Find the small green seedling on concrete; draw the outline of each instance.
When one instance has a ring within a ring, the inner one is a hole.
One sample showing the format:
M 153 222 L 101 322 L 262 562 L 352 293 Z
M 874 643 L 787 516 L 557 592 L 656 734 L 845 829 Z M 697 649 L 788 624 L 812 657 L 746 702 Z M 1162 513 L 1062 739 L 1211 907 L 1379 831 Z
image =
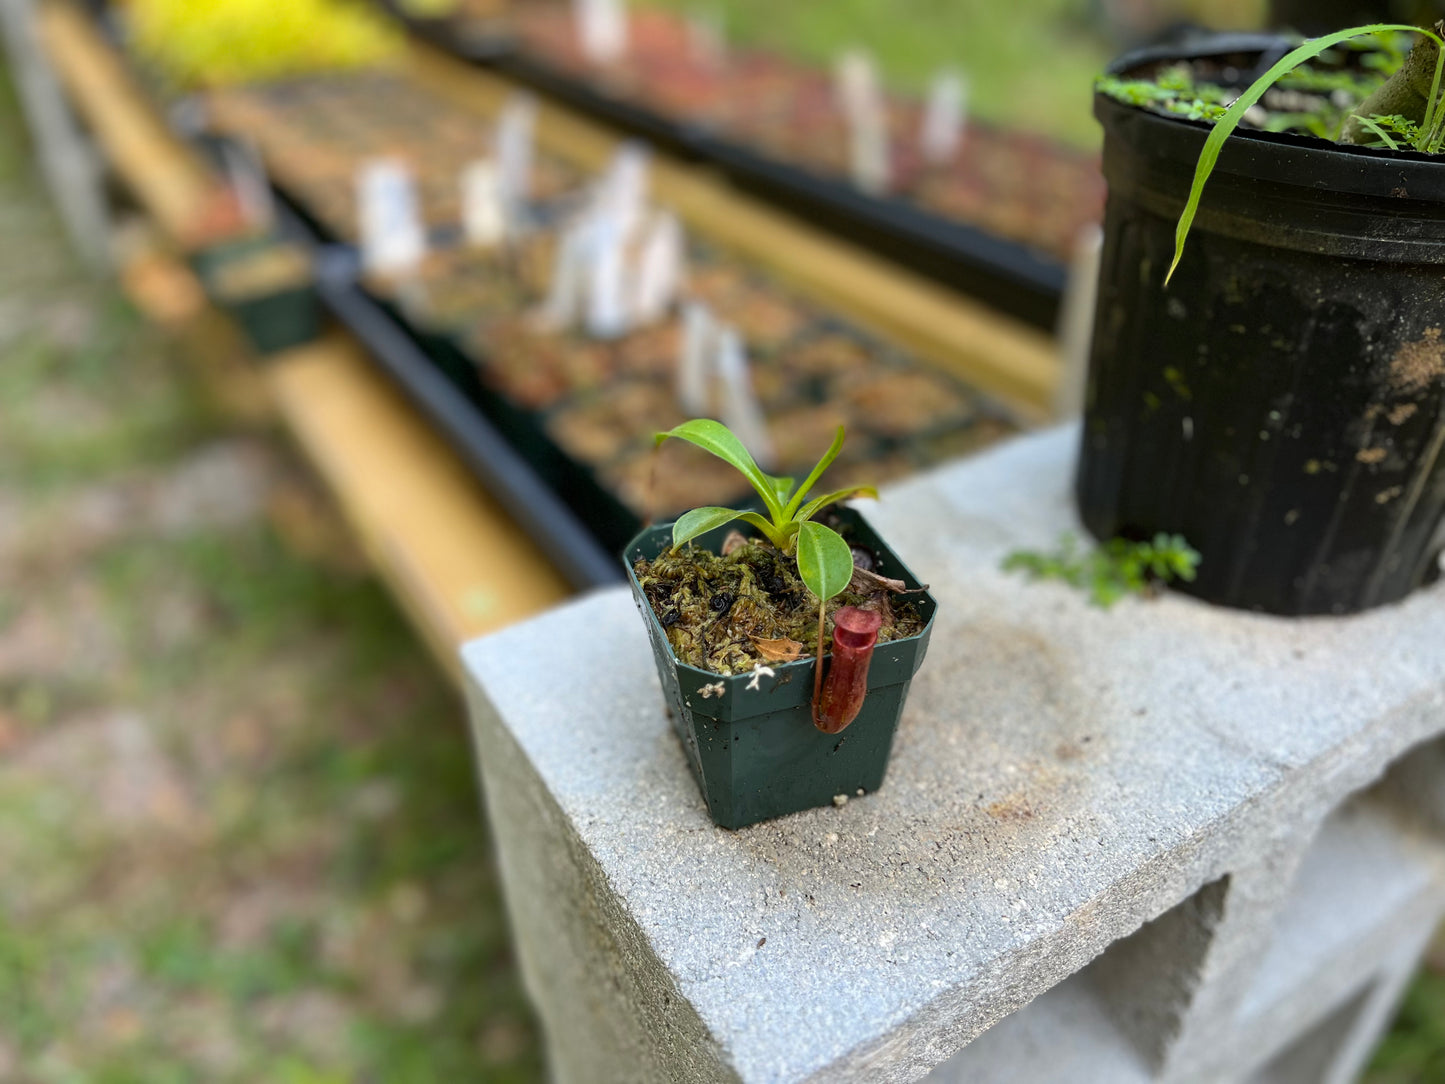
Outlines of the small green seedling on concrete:
M 1201 556 L 1179 535 L 1157 534 L 1151 542 L 1133 542 L 1116 538 L 1093 550 L 1084 552 L 1073 534 L 1067 533 L 1061 537 L 1059 550 L 1051 553 L 1020 551 L 1010 554 L 1003 563 L 1004 570 L 1024 572 L 1033 579 L 1055 579 L 1089 592 L 1093 604 L 1107 609 L 1127 595 L 1146 595 L 1175 580 L 1193 581 Z

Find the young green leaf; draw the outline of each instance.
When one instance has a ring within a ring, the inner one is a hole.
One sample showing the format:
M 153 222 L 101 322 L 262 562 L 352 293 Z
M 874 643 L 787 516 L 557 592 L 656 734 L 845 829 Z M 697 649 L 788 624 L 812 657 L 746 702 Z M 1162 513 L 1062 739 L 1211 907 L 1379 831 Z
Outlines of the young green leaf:
M 878 500 L 878 494 L 876 488 L 872 486 L 856 486 L 835 491 L 810 501 L 796 516 L 797 520 L 807 521 L 828 505 L 844 500 L 856 497 L 870 497 Z
M 798 536 L 797 563 L 800 577 L 807 588 L 822 602 L 826 602 L 846 589 L 853 576 L 852 552 L 847 542 L 833 530 L 813 521 L 802 523 Z
M 779 504 L 783 506 L 787 503 L 795 482 L 795 478 L 784 476 L 770 476 Z
M 1373 134 L 1391 150 L 1399 150 L 1397 142 L 1373 119 L 1355 114 L 1354 119 L 1358 120 L 1360 124 Z
M 1283 57 L 1238 97 L 1210 131 L 1199 158 L 1187 202 L 1177 224 L 1175 253 L 1165 279 L 1167 285 L 1182 258 L 1186 240 L 1197 213 L 1203 189 L 1214 169 L 1224 144 L 1240 123 L 1244 115 L 1282 76 L 1334 46 L 1359 36 L 1396 31 L 1405 31 L 1423 34 L 1438 42 L 1439 38 L 1428 31 L 1406 24 L 1374 24 L 1340 31 L 1307 41 Z
M 706 418 L 687 421 L 671 430 L 655 434 L 655 444 L 660 446 L 666 439 L 675 438 L 685 440 L 720 458 L 740 471 L 758 493 L 775 522 L 781 522 L 782 508 L 773 479 L 759 468 L 742 442 L 722 423 Z
M 805 480 L 801 487 L 794 494 L 784 510 L 784 516 L 792 517 L 797 511 L 808 493 L 841 452 L 845 438 L 845 429 L 841 424 L 837 430 L 834 440 L 827 451 Z M 804 514 L 803 519 L 811 518 Z
M 774 527 L 767 519 L 751 511 L 741 511 L 720 507 L 702 507 L 687 512 L 676 521 L 673 528 L 673 548 L 677 549 L 699 536 L 733 521 L 741 520 L 759 528 L 776 546 L 780 544 Z

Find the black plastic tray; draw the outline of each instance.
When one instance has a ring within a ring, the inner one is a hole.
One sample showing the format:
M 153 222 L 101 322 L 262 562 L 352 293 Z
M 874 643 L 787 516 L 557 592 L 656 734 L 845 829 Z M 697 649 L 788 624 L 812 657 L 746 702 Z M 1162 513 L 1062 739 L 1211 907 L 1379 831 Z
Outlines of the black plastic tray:
M 360 286 L 357 254 L 348 246 L 331 243 L 280 189 L 273 187 L 278 197 L 278 224 L 285 234 L 310 246 L 315 255 L 318 295 L 331 314 L 365 345 L 372 360 L 424 414 L 432 420 L 479 481 L 576 588 L 583 590 L 622 582 L 624 575 L 617 553 L 603 543 L 579 509 L 571 507 L 471 399 L 459 374 L 449 373 L 418 342 L 409 328 Z
M 406 12 L 397 0 L 376 0 L 377 5 L 389 15 L 401 23 L 418 38 L 436 47 L 466 60 L 479 63 L 489 63 L 509 54 L 516 48 L 516 39 L 510 28 L 500 20 L 495 27 L 479 31 L 464 21 L 449 17 L 433 18 L 419 18 Z
M 705 158 L 705 127 L 637 106 L 523 53 L 519 48 L 506 55 L 497 57 L 492 65 L 499 72 L 531 87 L 565 104 L 598 118 L 627 133 L 638 137 L 677 156 L 696 161 Z

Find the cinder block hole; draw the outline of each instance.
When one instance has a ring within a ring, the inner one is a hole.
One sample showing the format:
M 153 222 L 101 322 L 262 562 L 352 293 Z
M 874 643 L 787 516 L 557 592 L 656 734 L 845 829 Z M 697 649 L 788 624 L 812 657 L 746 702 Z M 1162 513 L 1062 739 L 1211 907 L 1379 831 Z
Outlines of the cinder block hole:
M 1191 1004 L 1207 954 L 1223 915 L 1231 879 L 1226 876 L 1201 887 L 1196 893 L 1113 945 L 1090 967 L 1092 981 L 1106 1011 L 1150 1066 L 1162 1066 L 1170 1041 L 1179 1033 L 1181 1023 Z
M 1237 1007 L 1236 1030 L 1252 1037 L 1260 1060 L 1270 1059 L 1280 1047 L 1304 1049 L 1307 1037 L 1295 1042 L 1294 1037 L 1328 1023 L 1357 999 L 1362 984 L 1376 983 L 1411 953 L 1438 916 L 1445 847 L 1433 836 L 1416 831 L 1402 820 L 1385 782 L 1351 798 L 1327 818 L 1301 862 L 1287 900 L 1273 922 L 1268 943 Z M 1278 1079 L 1322 1079 L 1305 1076 Z
M 1104 1007 L 1093 976 L 1098 960 L 993 1026 L 926 1078 L 927 1084 L 1080 1084 L 1097 1081 L 1112 1084 L 1149 1084 L 1154 1078 L 1134 1044 L 1122 1034 Z
M 1249 1078 L 1248 1084 L 1332 1084 L 1338 1074 L 1334 1072 L 1347 1045 L 1356 1032 L 1360 1017 L 1374 990 L 1374 986 L 1367 986 L 1341 1005 L 1283 1050 L 1259 1071 Z
M 930 1084 L 1077 1084 L 1086 1080 L 1118 1084 L 1144 1084 L 1155 1079 L 1159 1056 L 1187 1000 L 1228 891 L 1227 877 L 1209 885 L 1131 935 L 1113 944 L 1091 964 L 984 1033 L 927 1078 Z
M 1445 841 L 1445 738 L 1437 738 L 1415 746 L 1395 761 L 1369 793 L 1375 799 L 1391 806 L 1397 813 L 1418 829 L 1431 833 Z

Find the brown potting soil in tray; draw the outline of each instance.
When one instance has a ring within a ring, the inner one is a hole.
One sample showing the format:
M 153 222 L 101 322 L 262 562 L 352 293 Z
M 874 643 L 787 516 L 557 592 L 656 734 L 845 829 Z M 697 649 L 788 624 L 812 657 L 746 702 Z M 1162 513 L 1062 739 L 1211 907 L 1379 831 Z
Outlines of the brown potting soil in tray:
M 412 170 L 424 223 L 432 232 L 458 228 L 461 216 L 460 177 L 466 166 L 490 153 L 491 127 L 485 120 L 426 90 L 397 72 L 378 71 L 293 80 L 281 83 L 212 92 L 208 97 L 212 125 L 222 133 L 244 136 L 258 148 L 277 183 L 307 209 L 333 236 L 353 242 L 358 238 L 356 178 L 361 163 L 384 158 L 400 160 Z M 578 188 L 583 176 L 556 158 L 538 158 L 533 177 L 535 199 L 545 201 Z
M 848 177 L 850 159 L 846 123 L 835 100 L 831 73 L 809 68 L 760 50 L 732 50 L 721 67 L 699 56 L 684 18 L 657 9 L 630 12 L 627 55 L 619 64 L 605 67 L 590 62 L 579 47 L 570 7 L 543 3 L 519 11 L 516 19 L 524 47 L 549 65 L 640 109 L 688 119 L 774 158 L 828 177 Z M 925 164 L 917 145 L 923 111 L 920 102 L 900 96 L 887 97 L 893 179 L 888 192 L 947 219 L 961 221 L 1067 262 L 1082 229 L 1101 219 L 1105 190 L 1096 157 L 1037 136 L 1005 130 L 969 119 L 961 146 L 950 163 Z
M 543 328 L 537 316 L 555 253 L 555 233 L 537 229 L 510 249 L 485 251 L 434 246 L 417 274 L 405 281 L 367 280 L 368 290 L 389 300 L 422 330 L 450 333 L 480 364 L 479 376 L 494 393 L 535 416 L 544 433 L 641 519 L 668 517 L 698 504 L 727 503 L 743 497 L 735 470 L 696 449 L 673 441 L 654 454 L 651 434 L 686 420 L 674 392 L 681 333 L 677 316 L 609 342 Z M 687 294 L 739 329 L 747 344 L 754 386 L 783 473 L 805 474 L 830 442 L 839 423 L 849 428 L 849 442 L 821 485 L 879 484 L 937 461 L 952 450 L 983 445 L 1016 429 L 1009 414 L 955 378 L 882 343 L 728 254 L 696 241 L 690 243 Z M 284 188 L 340 239 L 356 237 L 354 178 L 362 162 L 387 154 L 411 163 L 429 228 L 436 237 L 457 236 L 459 174 L 489 145 L 486 123 L 394 73 L 325 77 L 216 95 L 213 117 L 223 131 L 251 138 Z M 538 154 L 538 195 L 555 200 L 579 189 L 585 179 L 569 166 Z

